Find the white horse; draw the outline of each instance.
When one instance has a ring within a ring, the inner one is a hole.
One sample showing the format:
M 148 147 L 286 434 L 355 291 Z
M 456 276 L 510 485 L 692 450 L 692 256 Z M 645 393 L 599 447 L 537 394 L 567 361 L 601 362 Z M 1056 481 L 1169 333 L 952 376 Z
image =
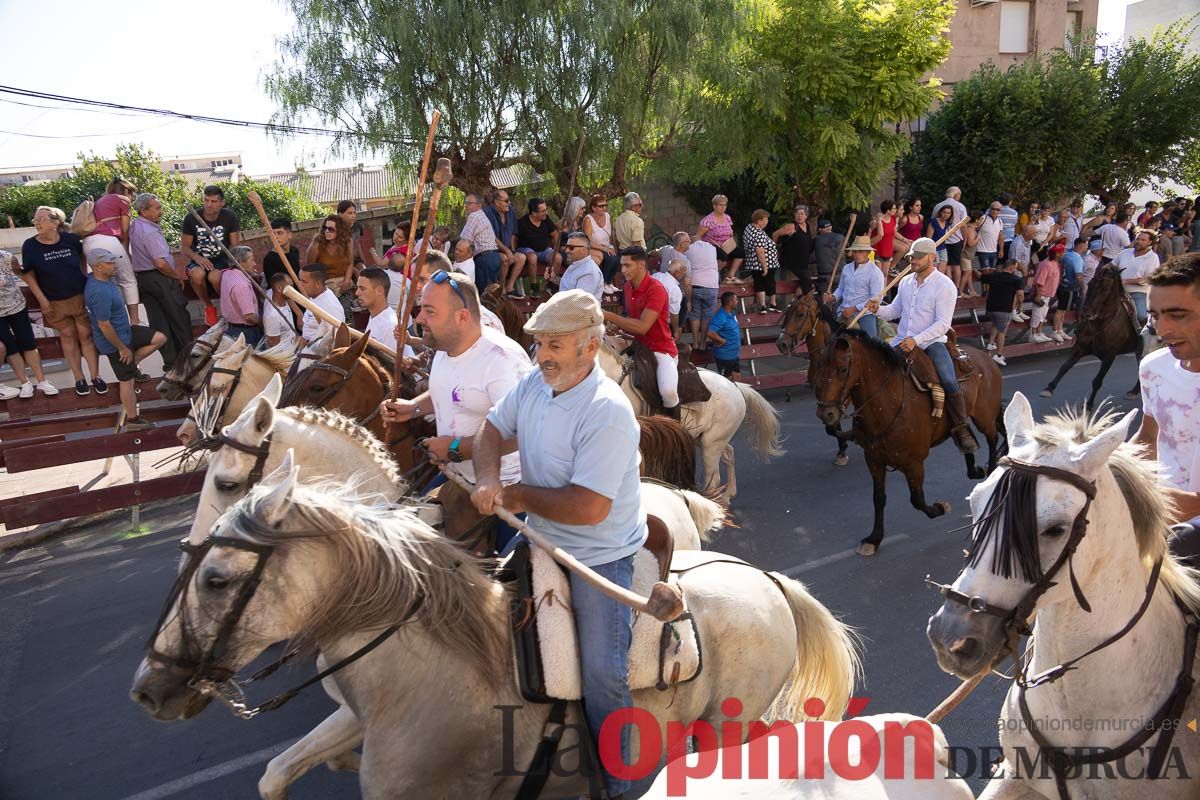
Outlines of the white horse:
M 521 770 L 530 762 L 548 720 L 548 706 L 523 703 L 514 673 L 507 588 L 486 576 L 483 563 L 431 529 L 410 512 L 365 506 L 345 497 L 336 485 L 309 487 L 297 483 L 298 469 L 274 471 L 223 516 L 213 532 L 224 538 L 201 552 L 151 643 L 159 657 L 189 661 L 223 643 L 208 672 L 216 677 L 242 669 L 273 643 L 296 640 L 319 649 L 331 663 L 349 658 L 374 640 L 378 645 L 330 677 L 355 714 L 334 715 L 323 724 L 328 751 L 308 755 L 317 762 L 361 744 L 360 781 L 364 797 L 510 798 L 521 781 L 520 775 L 496 773 L 506 762 Z M 717 560 L 678 576 L 691 613 L 695 615 L 705 659 L 701 674 L 671 691 L 639 690 L 633 701 L 662 724 L 703 720 L 717 726 L 728 719 L 721 707 L 727 698 L 737 698 L 742 708 L 729 714 L 748 722 L 773 712 L 786 719 L 801 719 L 806 698 L 822 698 L 827 719 L 843 715 L 859 668 L 852 633 L 795 581 L 739 564 Z M 131 696 L 158 720 L 172 720 L 198 713 L 208 701 L 190 683 L 197 669 L 151 669 L 144 659 L 135 679 Z M 543 796 L 557 797 L 587 792 L 587 778 L 554 772 L 550 776 Z M 580 746 L 581 710 L 572 703 L 561 745 L 565 752 Z M 685 566 L 703 554 L 679 552 L 674 566 Z M 244 611 L 234 620 L 225 611 L 236 601 Z M 253 593 L 245 597 L 250 574 L 259 572 Z M 263 547 L 270 548 L 270 557 L 255 570 Z M 637 754 L 642 740 L 635 732 L 632 747 Z M 651 763 L 661 763 L 661 753 L 650 751 Z M 379 638 L 393 624 L 396 632 Z
M 215 354 L 225 352 L 233 346 L 234 340 L 230 337 L 224 335 L 229 323 L 222 319 L 192 341 L 187 354 L 179 356 L 171 370 L 167 371 L 157 386 L 159 397 L 167 400 L 178 401 L 198 392 L 206 377 Z
M 1043 745 L 1077 757 L 1086 748 L 1114 749 L 1133 739 L 1173 694 L 1181 669 L 1192 672 L 1195 662 L 1184 664 L 1186 617 L 1200 609 L 1197 573 L 1179 565 L 1167 550 L 1166 529 L 1169 512 L 1154 463 L 1140 459 L 1140 449 L 1124 442 L 1136 410 L 1115 422 L 1112 414 L 1090 418 L 1067 413 L 1035 425 L 1028 400 L 1018 392 L 1004 413 L 1011 458 L 1018 463 L 999 469 L 973 490 L 970 500 L 976 529 L 968 559 L 944 605 L 930 621 L 928 633 L 941 668 L 964 678 L 990 669 L 1009 643 L 1005 614 L 1019 606 L 1036 614 L 1028 660 L 1007 696 L 1000 718 L 1000 742 L 1006 758 L 983 797 L 993 800 L 1028 800 L 1063 797 Z M 1148 783 L 1142 777 L 1163 731 L 1148 727 L 1149 739 L 1120 761 L 1066 771 L 1062 787 L 1071 797 L 1095 800 L 1142 797 L 1168 800 L 1197 797 L 1197 784 L 1179 776 L 1182 769 L 1193 775 L 1200 760 L 1200 739 L 1187 730 L 1174 733 L 1163 779 Z M 1174 726 L 1200 716 L 1200 695 L 1193 690 Z M 1082 511 L 1087 523 L 1072 560 L 1067 549 Z M 1023 684 L 1028 714 L 1019 707 Z M 1132 624 L 1115 642 L 1103 643 Z M 1072 668 L 1060 676 L 1054 668 L 1061 665 Z M 1048 671 L 1055 680 L 1038 681 Z M 1064 471 L 1047 474 L 1046 467 Z
M 222 405 L 219 417 L 213 430 L 217 430 L 233 421 L 253 398 L 258 395 L 274 375 L 286 376 L 295 357 L 289 345 L 283 343 L 265 351 L 257 352 L 245 341 L 244 336 L 240 336 L 229 349 L 213 357 L 205 383 L 210 400 L 218 398 Z M 177 438 L 185 446 L 195 442 L 201 434 L 190 412 L 177 431 Z
M 737 493 L 734 454 L 731 440 L 748 416 L 754 432 L 753 451 L 764 461 L 781 455 L 779 414 L 761 394 L 746 384 L 732 382 L 712 370 L 700 370 L 701 379 L 712 395 L 708 402 L 685 404 L 681 410 L 681 423 L 690 434 L 697 439 L 701 452 L 705 494 L 712 496 L 721 488 L 720 463 L 726 464 L 727 478 L 722 493 L 727 504 Z M 655 413 L 633 385 L 632 374 L 626 366 L 623 352 L 629 341 L 618 337 L 606 336 L 598 356 L 602 368 L 608 377 L 617 381 L 639 415 Z
M 794 726 L 795 739 L 779 736 L 778 749 L 768 744 L 768 738 L 736 747 L 689 754 L 670 761 L 642 800 L 656 800 L 683 796 L 691 800 L 735 800 L 740 797 L 761 800 L 973 800 L 973 794 L 964 780 L 950 775 L 948 741 L 940 728 L 910 714 L 890 713 L 853 718 L 856 734 L 847 740 L 845 759 L 835 768 L 830 762 L 830 737 L 842 722 L 812 722 Z M 881 745 L 875 757 L 876 768 L 865 775 L 840 776 L 836 770 L 866 762 L 862 737 L 867 738 L 866 746 Z M 895 764 L 885 749 L 893 735 L 903 741 L 903 763 Z M 819 752 L 827 755 L 814 765 L 806 761 L 812 735 L 823 737 Z M 783 759 L 785 746 L 789 761 Z

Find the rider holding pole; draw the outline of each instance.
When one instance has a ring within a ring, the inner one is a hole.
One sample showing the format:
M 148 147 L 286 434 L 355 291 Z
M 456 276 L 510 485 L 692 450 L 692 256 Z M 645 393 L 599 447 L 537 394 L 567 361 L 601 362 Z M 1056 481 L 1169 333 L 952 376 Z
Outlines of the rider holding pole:
M 951 432 L 956 445 L 962 453 L 972 453 L 978 446 L 969 426 L 966 404 L 959 387 L 952 358 L 946 345 L 947 333 L 951 326 L 958 295 L 957 288 L 950 278 L 936 269 L 937 246 L 930 238 L 921 238 L 914 242 L 910 250 L 912 258 L 912 273 L 900 281 L 895 302 L 882 306 L 876 298 L 867 302 L 866 309 L 884 320 L 901 319 L 897 335 L 891 343 L 907 354 L 919 347 L 929 356 L 935 368 L 946 397 L 946 408 L 950 415 Z

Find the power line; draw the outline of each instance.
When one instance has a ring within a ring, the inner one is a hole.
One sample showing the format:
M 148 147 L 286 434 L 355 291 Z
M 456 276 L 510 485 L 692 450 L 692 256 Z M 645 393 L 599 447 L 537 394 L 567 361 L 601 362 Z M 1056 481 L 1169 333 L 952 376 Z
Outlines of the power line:
M 0 93 L 33 99 L 46 100 L 76 105 L 120 111 L 131 111 L 146 114 L 165 116 L 197 122 L 263 130 L 268 132 L 357 138 L 380 144 L 415 146 L 419 144 L 414 139 L 400 139 L 371 136 L 360 132 L 334 130 L 309 126 L 300 126 L 250 121 L 179 112 L 173 110 L 134 106 L 105 101 L 61 95 L 16 87 L 0 85 Z M 41 138 L 58 138 L 54 137 L 36 137 Z
M 174 120 L 165 123 L 133 131 L 63 135 L 45 135 L 3 130 L 0 130 L 0 134 L 30 138 L 59 140 L 66 139 L 97 138 L 116 136 L 124 136 L 138 134 L 153 130 L 160 129 L 169 125 L 176 124 Z

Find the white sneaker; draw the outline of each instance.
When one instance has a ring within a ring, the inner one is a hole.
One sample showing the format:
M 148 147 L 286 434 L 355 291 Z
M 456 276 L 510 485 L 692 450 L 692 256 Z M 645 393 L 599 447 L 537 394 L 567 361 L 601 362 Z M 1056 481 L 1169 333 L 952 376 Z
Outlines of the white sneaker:
M 18 390 L 4 384 L 0 384 L 0 400 L 8 400 L 16 398 L 20 394 Z
M 1011 318 L 1014 321 L 1023 322 L 1029 320 L 1029 316 L 1019 311 L 1013 314 Z
M 1052 331 L 1049 335 L 1053 340 L 1059 343 L 1065 342 L 1065 338 L 1063 334 L 1057 331 Z
M 995 343 L 987 343 L 985 347 L 985 351 L 996 351 L 997 347 Z
M 56 396 L 59 392 L 56 386 L 47 380 L 44 380 L 36 384 L 36 389 L 42 392 L 46 396 Z
M 991 357 L 994 362 L 1001 366 L 1007 366 L 1007 362 L 1003 356 L 999 354 L 993 354 Z
M 21 384 L 19 388 L 19 397 L 22 399 L 27 399 L 32 398 L 34 391 L 34 387 L 33 383 L 28 381 Z
M 618 291 L 615 286 L 606 283 L 603 289 L 603 294 L 616 294 Z
M 1050 337 L 1045 335 L 1041 333 L 1036 333 L 1030 336 L 1030 342 L 1035 343 L 1048 343 L 1053 341 Z

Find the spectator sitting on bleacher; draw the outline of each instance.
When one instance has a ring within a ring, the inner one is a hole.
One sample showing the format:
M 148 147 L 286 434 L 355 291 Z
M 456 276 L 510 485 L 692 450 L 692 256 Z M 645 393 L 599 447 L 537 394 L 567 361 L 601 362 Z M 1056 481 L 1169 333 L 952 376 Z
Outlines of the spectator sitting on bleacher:
M 122 295 L 113 279 L 117 269 L 115 255 L 103 248 L 93 250 L 92 275 L 87 279 L 84 296 L 97 349 L 105 354 L 119 382 L 119 391 L 125 414 L 124 430 L 142 430 L 154 427 L 154 423 L 140 418 L 134 393 L 134 380 L 146 378 L 138 369 L 138 364 L 166 342 L 164 335 L 145 326 L 131 326 Z
M 33 220 L 37 234 L 23 242 L 21 258 L 23 277 L 40 306 L 44 322 L 58 332 L 64 359 L 74 378 L 76 395 L 84 396 L 93 390 L 99 395 L 108 392 L 107 382 L 100 378 L 97 350 L 92 340 L 92 331 L 85 308 L 84 294 L 87 272 L 87 264 L 80 238 L 64 230 L 66 215 L 59 209 L 41 205 L 35 212 Z M 86 360 L 92 379 L 90 387 L 84 377 L 81 360 Z
M 726 291 L 720 297 L 721 306 L 709 323 L 706 333 L 707 337 L 713 344 L 711 349 L 719 374 L 734 381 L 740 381 L 740 327 L 736 317 L 735 309 L 737 302 L 737 295 L 733 292 Z
M 679 320 L 683 296 L 682 285 L 687 272 L 688 264 L 686 260 L 680 257 L 672 260 L 668 263 L 663 265 L 664 269 L 650 275 L 661 283 L 668 292 L 668 308 L 670 315 L 670 325 L 673 337 L 677 341 L 681 338 L 682 332 Z
M 297 328 L 293 312 L 283 293 L 284 289 L 292 283 L 290 278 L 285 272 L 277 272 L 269 277 L 269 302 L 275 309 L 269 308 L 265 302 L 263 308 L 263 330 L 267 348 L 273 347 L 281 343 L 294 344 L 297 334 Z
M 262 277 L 251 247 L 239 246 L 231 250 L 237 265 L 222 276 L 220 291 L 220 313 L 229 324 L 226 334 L 236 339 L 239 335 L 244 336 L 247 343 L 257 347 L 263 336 L 262 321 L 255 292 L 247 272 L 257 280 Z
M 0 401 L 18 397 L 26 399 L 33 397 L 35 388 L 47 396 L 58 395 L 58 390 L 44 375 L 24 297 L 17 279 L 12 271 L 13 257 L 9 252 L 0 250 L 0 341 L 3 345 L 3 352 L 0 357 L 7 360 L 19 384 L 19 390 L 0 384 Z M 37 385 L 27 379 L 26 368 L 27 363 L 37 381 Z

